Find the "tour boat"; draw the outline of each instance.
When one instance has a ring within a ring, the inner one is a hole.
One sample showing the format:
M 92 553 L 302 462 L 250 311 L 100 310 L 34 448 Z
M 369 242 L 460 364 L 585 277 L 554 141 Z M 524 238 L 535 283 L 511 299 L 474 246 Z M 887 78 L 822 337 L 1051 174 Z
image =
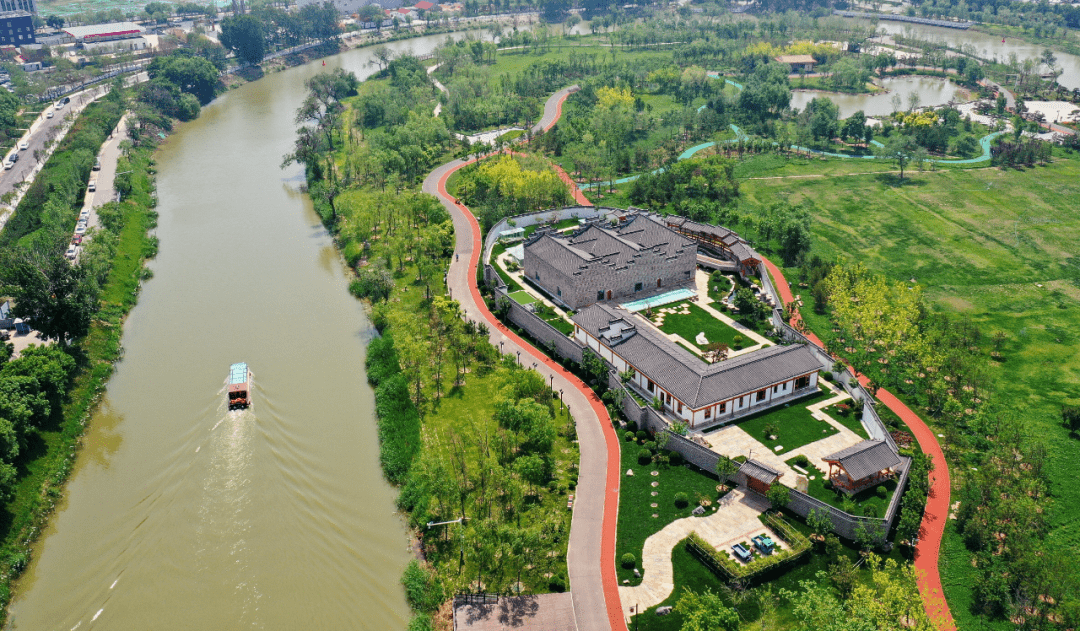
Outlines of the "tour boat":
M 251 402 L 250 393 L 252 382 L 252 374 L 245 362 L 232 364 L 230 368 L 227 389 L 227 402 L 229 410 L 247 408 Z

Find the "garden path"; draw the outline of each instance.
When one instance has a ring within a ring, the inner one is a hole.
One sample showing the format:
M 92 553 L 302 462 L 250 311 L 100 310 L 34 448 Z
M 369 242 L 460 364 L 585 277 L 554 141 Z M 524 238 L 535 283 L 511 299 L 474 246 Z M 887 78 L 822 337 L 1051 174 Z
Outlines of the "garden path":
M 744 541 L 749 541 L 752 536 L 766 532 L 782 546 L 782 541 L 758 519 L 758 515 L 771 508 L 769 502 L 759 495 L 735 489 L 716 502 L 715 511 L 702 517 L 692 516 L 673 521 L 658 532 L 648 537 L 644 544 L 641 562 L 642 582 L 636 586 L 618 586 L 625 617 L 630 617 L 662 602 L 670 596 L 674 588 L 674 576 L 671 558 L 673 548 L 693 531 L 719 550 L 729 549 L 731 545 Z M 643 514 L 639 519 L 650 519 Z

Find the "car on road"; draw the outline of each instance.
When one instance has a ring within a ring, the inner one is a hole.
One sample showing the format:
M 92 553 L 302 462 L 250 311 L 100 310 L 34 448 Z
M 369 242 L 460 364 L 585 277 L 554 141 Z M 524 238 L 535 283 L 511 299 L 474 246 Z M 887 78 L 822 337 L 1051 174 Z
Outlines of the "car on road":
M 89 209 L 84 208 L 84 209 L 80 211 L 79 220 L 82 221 L 88 221 L 90 213 Z
M 4 166 L 4 170 L 9 170 L 13 168 L 14 164 L 14 162 L 10 161 L 5 161 Z
M 75 235 L 72 240 L 71 243 L 74 245 L 79 245 L 81 244 L 83 239 L 82 235 Z
M 20 142 L 18 146 L 20 151 L 24 151 L 28 149 L 29 145 L 28 141 L 24 140 Z
M 61 103 L 65 105 L 69 103 L 70 103 L 70 97 L 65 96 L 61 101 Z
M 81 223 L 76 227 L 75 231 L 75 235 L 82 235 L 87 231 L 87 227 L 85 223 Z
M 52 110 L 48 110 L 46 114 L 46 117 L 51 119 L 52 118 L 54 117 L 54 113 Z
M 96 159 L 94 164 L 92 168 L 93 171 L 99 171 L 101 168 L 101 164 L 100 159 Z
M 76 256 L 76 252 L 77 250 L 75 245 L 70 245 L 65 254 L 65 257 L 70 260 L 74 260 Z
M 55 109 L 58 110 L 62 109 L 64 106 L 64 102 L 62 101 L 58 101 L 55 105 Z
M 96 180 L 91 180 L 89 183 L 88 188 L 88 192 L 95 192 L 96 190 Z

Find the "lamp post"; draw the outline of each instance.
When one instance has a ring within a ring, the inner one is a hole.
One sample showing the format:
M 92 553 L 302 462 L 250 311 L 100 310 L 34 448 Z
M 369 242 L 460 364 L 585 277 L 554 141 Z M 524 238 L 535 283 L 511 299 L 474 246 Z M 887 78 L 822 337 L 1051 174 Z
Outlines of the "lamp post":
M 462 525 L 461 536 L 461 549 L 459 563 L 459 574 L 463 571 L 464 555 L 464 540 L 465 536 L 464 529 L 464 523 L 468 518 L 463 516 L 463 517 L 453 520 L 441 522 L 429 522 L 425 525 L 427 530 L 434 526 L 447 525 L 456 523 Z
M 520 357 L 521 352 L 519 349 L 517 352 L 517 360 L 519 364 L 519 366 L 521 366 L 521 362 Z

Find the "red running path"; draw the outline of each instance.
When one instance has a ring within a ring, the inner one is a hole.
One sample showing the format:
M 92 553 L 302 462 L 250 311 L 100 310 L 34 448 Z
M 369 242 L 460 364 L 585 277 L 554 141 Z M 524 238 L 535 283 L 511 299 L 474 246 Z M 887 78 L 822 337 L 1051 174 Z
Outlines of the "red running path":
M 915 555 L 914 565 L 920 571 L 919 588 L 927 614 L 939 631 L 955 631 L 956 626 L 944 597 L 939 568 L 939 551 L 949 510 L 951 488 L 948 468 L 942 451 L 935 435 L 917 414 L 886 389 L 878 389 L 877 396 L 878 400 L 899 416 L 911 431 L 924 453 L 930 456 L 934 469 L 930 476 L 930 488 Z M 801 318 L 793 305 L 794 299 L 789 286 L 781 270 L 765 258 L 764 263 L 784 304 L 793 306 L 793 313 L 790 324 L 794 327 Z M 822 341 L 811 332 L 806 332 L 807 338 L 824 349 Z M 859 375 L 859 382 L 865 386 L 870 380 L 864 375 Z
M 620 479 L 620 453 L 619 442 L 605 407 L 593 391 L 571 373 L 504 326 L 487 308 L 477 286 L 476 277 L 482 251 L 481 231 L 475 216 L 458 200 L 446 191 L 446 183 L 451 174 L 473 161 L 458 160 L 437 168 L 425 179 L 423 190 L 437 196 L 451 213 L 456 233 L 455 258 L 447 274 L 448 288 L 461 305 L 466 318 L 484 320 L 492 331 L 490 339 L 503 353 L 518 354 L 522 365 L 530 356 L 540 374 L 554 379 L 555 389 L 560 390 L 576 421 L 581 455 L 578 487 L 570 534 L 568 565 L 577 626 L 580 631 L 626 631 L 626 626 L 619 597 L 615 569 L 615 545 Z M 574 89 L 557 92 L 545 105 L 545 117 L 536 127 L 549 129 L 561 113 L 561 104 Z

